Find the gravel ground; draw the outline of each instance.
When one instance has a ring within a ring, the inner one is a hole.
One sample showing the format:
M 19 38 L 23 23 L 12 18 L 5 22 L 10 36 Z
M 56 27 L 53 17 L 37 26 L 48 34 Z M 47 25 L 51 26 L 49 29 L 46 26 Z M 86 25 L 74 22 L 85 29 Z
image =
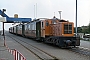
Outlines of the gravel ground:
M 39 47 L 41 49 L 42 49 L 47 52 L 57 57 L 62 60 L 89 60 L 90 58 L 90 57 L 87 57 L 74 52 L 72 52 L 67 49 L 60 49 L 59 47 L 55 47 L 54 45 L 54 47 L 49 45 L 38 42 L 37 42 L 27 39 L 25 40 L 25 37 L 23 40 L 24 40 L 27 42 L 28 42 L 33 45 Z M 21 36 L 20 38 L 22 38 Z
M 80 47 L 88 48 L 90 51 L 90 42 L 89 41 L 85 41 L 81 40 L 80 41 L 81 44 Z

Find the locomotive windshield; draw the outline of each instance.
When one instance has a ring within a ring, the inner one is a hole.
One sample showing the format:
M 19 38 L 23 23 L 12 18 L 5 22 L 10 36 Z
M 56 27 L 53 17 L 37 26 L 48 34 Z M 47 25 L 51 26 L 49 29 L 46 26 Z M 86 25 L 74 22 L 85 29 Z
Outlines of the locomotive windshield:
M 72 24 L 64 24 L 64 34 L 72 34 Z

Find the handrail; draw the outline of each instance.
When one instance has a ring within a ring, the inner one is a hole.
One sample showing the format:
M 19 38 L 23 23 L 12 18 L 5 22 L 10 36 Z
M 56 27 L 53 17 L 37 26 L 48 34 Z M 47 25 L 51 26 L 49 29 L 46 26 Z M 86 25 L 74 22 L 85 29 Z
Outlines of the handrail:
M 26 59 L 18 50 L 14 49 L 10 49 L 6 46 L 9 52 L 14 56 L 14 60 L 26 60 Z
M 14 56 L 15 60 L 26 60 L 26 59 L 20 52 L 15 49 L 14 50 L 15 54 L 14 52 L 15 55 Z

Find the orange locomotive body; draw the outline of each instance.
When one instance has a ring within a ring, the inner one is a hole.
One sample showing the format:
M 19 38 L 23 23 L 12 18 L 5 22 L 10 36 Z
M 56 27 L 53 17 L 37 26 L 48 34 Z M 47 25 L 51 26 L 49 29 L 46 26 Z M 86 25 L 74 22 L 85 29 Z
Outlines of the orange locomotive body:
M 73 22 L 69 22 L 64 20 L 60 20 L 65 22 L 61 22 L 57 19 L 58 20 L 48 19 L 44 21 L 44 27 L 43 27 L 45 30 L 45 36 L 68 36 L 66 37 L 70 36 L 74 36 L 74 23 Z
M 50 35 L 55 36 L 74 36 L 74 33 L 73 22 L 60 22 L 56 24 L 51 24 L 50 27 L 50 32 L 51 30 Z M 65 27 L 65 25 L 66 25 L 66 26 Z
M 47 19 L 39 21 L 42 23 L 40 23 L 41 27 L 40 25 L 41 31 L 40 29 L 41 33 L 40 36 L 38 38 L 43 41 L 47 43 L 51 43 L 57 45 L 61 47 L 74 46 L 79 46 L 80 45 L 80 41 L 79 37 L 74 36 L 74 23 L 72 22 L 67 21 L 63 20 L 55 19 Z M 37 37 L 37 36 L 36 35 L 36 37 Z

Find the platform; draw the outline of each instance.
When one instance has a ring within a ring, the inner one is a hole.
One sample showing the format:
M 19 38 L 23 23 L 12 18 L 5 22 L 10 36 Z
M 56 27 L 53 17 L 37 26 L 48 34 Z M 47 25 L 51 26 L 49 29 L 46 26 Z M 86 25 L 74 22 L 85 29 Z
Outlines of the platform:
M 29 51 L 20 44 L 16 42 L 16 41 L 11 38 L 9 36 L 16 36 L 17 37 L 16 35 L 11 34 L 8 31 L 5 31 L 5 42 L 6 42 L 6 47 L 4 46 L 4 39 L 3 36 L 0 35 L 0 58 L 6 58 L 2 60 L 16 60 L 16 59 L 19 59 L 20 60 L 21 59 L 21 60 L 37 60 L 37 57 L 34 56 L 30 51 Z M 8 49 L 9 48 L 9 50 Z M 5 50 L 3 51 L 3 50 Z M 9 50 L 10 50 L 10 51 Z M 14 51 L 13 51 L 14 50 Z M 5 52 L 4 51 L 5 51 Z M 8 52 L 9 51 L 9 52 Z M 3 55 L 2 54 L 3 54 Z M 1 56 L 2 55 L 2 56 Z
M 4 45 L 3 35 L 2 37 L 0 34 L 0 60 L 14 60 L 14 57 L 8 50 Z

